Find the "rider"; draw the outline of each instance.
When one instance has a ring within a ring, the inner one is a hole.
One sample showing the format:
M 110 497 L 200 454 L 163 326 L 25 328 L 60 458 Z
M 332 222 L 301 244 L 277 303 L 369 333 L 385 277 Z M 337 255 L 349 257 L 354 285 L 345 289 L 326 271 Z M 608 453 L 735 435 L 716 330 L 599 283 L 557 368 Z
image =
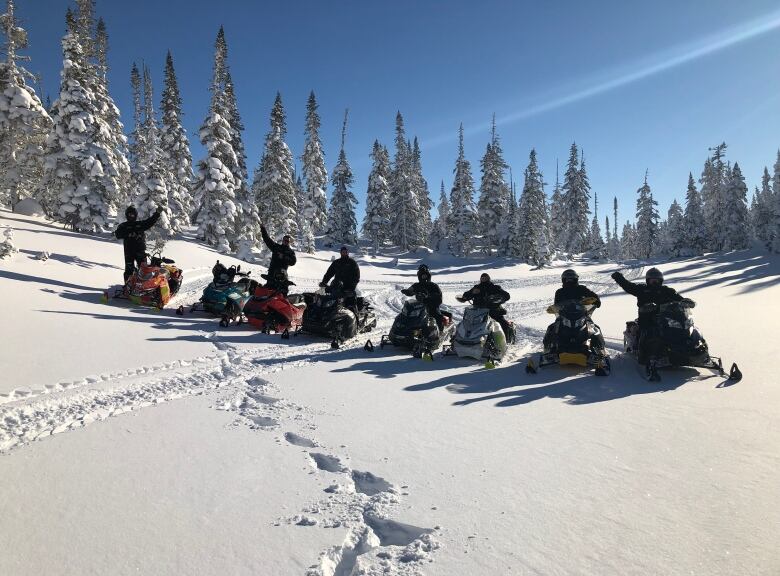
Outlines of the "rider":
M 655 323 L 657 311 L 653 310 L 643 310 L 643 305 L 653 303 L 659 305 L 674 302 L 686 301 L 691 308 L 695 305 L 694 301 L 685 298 L 668 286 L 663 285 L 664 278 L 662 272 L 656 268 L 650 268 L 647 272 L 645 278 L 645 284 L 634 283 L 629 281 L 619 272 L 614 272 L 611 276 L 624 291 L 636 297 L 639 310 L 638 319 L 640 333 L 639 350 L 639 356 L 640 362 L 645 362 L 648 358 L 658 355 L 660 344 Z
M 347 246 L 341 246 L 340 251 L 340 258 L 334 260 L 329 267 L 320 283 L 320 287 L 327 287 L 330 279 L 334 279 L 332 290 L 334 294 L 346 293 L 345 301 L 345 305 L 351 305 L 354 301 L 354 292 L 360 279 L 360 271 L 357 262 L 349 256 L 349 250 Z
M 492 283 L 489 274 L 483 273 L 480 277 L 480 283 L 475 286 L 456 299 L 460 302 L 471 300 L 475 307 L 489 309 L 489 315 L 500 324 L 508 343 L 512 343 L 514 340 L 512 328 L 510 324 L 505 318 L 506 310 L 500 305 L 510 299 L 509 293 L 502 289 L 499 285 Z
M 294 266 L 297 260 L 294 252 L 290 246 L 292 239 L 290 235 L 285 234 L 282 238 L 282 243 L 275 243 L 270 237 L 264 225 L 261 225 L 261 232 L 263 240 L 266 245 L 272 253 L 271 260 L 268 269 L 266 286 L 278 290 L 286 295 L 289 287 L 287 271 L 288 266 Z
M 584 285 L 579 284 L 579 277 L 575 270 L 571 269 L 566 269 L 561 276 L 562 287 L 556 290 L 554 298 L 554 304 L 558 304 L 566 301 L 574 301 L 578 303 L 586 299 L 590 300 L 596 308 L 600 307 L 601 303 L 599 296 Z M 545 347 L 551 342 L 557 332 L 558 320 L 556 319 L 547 329 L 544 339 Z M 592 347 L 604 350 L 605 347 L 602 336 L 599 342 L 594 342 Z
M 138 222 L 138 210 L 132 205 L 127 207 L 125 212 L 126 222 L 119 224 L 115 231 L 116 239 L 123 239 L 125 264 L 124 275 L 125 283 L 132 275 L 136 267 L 147 262 L 146 255 L 146 241 L 145 232 L 151 228 L 158 220 L 163 210 L 162 206 L 158 206 L 154 213 L 148 218 Z
M 401 290 L 402 293 L 408 296 L 420 295 L 421 302 L 424 303 L 430 316 L 434 318 L 440 330 L 443 328 L 443 314 L 439 308 L 442 303 L 442 293 L 438 285 L 431 281 L 431 274 L 427 265 L 422 264 L 418 267 L 417 274 L 418 282 L 413 284 L 411 287 Z

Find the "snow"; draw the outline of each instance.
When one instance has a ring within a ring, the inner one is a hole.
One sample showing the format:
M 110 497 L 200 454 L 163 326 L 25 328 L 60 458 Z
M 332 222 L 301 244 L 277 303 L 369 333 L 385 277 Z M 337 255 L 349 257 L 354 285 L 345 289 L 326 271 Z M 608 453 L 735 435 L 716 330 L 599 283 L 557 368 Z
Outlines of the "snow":
M 31 198 L 26 198 L 18 202 L 14 207 L 14 212 L 21 215 L 30 216 L 44 216 L 44 210 L 37 201 Z
M 423 254 L 457 318 L 463 311 L 454 299 L 486 271 L 513 296 L 507 307 L 520 339 L 497 370 L 455 357 L 424 362 L 393 348 L 363 352 L 363 338 L 334 352 L 326 341 L 305 336 L 284 340 L 238 327 L 220 329 L 213 317 L 174 314 L 176 305 L 193 303 L 208 282 L 215 259 L 258 275 L 265 269 L 240 262 L 186 238 L 169 241 L 165 252 L 185 269 L 183 289 L 162 312 L 99 302 L 103 290 L 122 281 L 122 247 L 109 236 L 74 234 L 43 219 L 0 210 L 0 228 L 11 227 L 18 252 L 0 262 L 2 329 L 0 399 L 0 531 L 4 544 L 0 574 L 80 573 L 373 575 L 620 574 L 774 574 L 780 567 L 780 489 L 780 390 L 773 369 L 780 347 L 777 328 L 780 258 L 757 251 L 740 251 L 661 263 L 668 283 L 696 301 L 695 318 L 714 352 L 739 363 L 746 377 L 735 386 L 696 369 L 662 371 L 662 383 L 644 382 L 631 360 L 615 356 L 612 375 L 604 379 L 555 366 L 527 376 L 524 359 L 538 349 L 550 316 L 544 313 L 563 269 L 572 265 L 605 302 L 595 315 L 614 357 L 621 346 L 624 323 L 636 314 L 634 299 L 617 290 L 608 275 L 616 265 L 561 261 L 539 271 L 502 259 Z M 404 302 L 396 287 L 412 284 L 421 255 L 359 255 L 362 291 L 374 301 L 380 327 L 369 335 L 376 344 Z M 314 289 L 333 253 L 302 254 L 290 272 L 299 289 Z M 624 266 L 628 278 L 642 278 L 642 263 Z

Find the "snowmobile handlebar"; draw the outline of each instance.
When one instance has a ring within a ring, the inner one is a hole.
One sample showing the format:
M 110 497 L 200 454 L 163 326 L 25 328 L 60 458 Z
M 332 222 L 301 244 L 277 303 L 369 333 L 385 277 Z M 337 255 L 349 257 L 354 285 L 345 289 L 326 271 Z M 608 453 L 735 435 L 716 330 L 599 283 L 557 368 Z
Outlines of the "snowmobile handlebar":
M 590 314 L 596 307 L 596 300 L 591 297 L 587 297 L 580 300 L 570 300 L 564 301 L 548 306 L 546 313 L 557 315 L 567 305 L 573 304 L 584 308 L 587 314 Z
M 660 312 L 670 306 L 679 306 L 685 309 L 691 309 L 695 307 L 695 302 L 690 299 L 686 298 L 679 301 L 676 301 L 659 304 L 652 302 L 639 306 L 639 312 L 643 314 L 648 314 Z

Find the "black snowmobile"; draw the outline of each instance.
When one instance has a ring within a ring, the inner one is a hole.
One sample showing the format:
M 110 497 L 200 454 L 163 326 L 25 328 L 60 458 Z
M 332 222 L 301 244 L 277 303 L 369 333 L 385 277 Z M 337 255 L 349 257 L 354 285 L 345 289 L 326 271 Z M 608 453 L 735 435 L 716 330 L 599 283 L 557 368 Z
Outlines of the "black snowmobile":
M 606 353 L 603 336 L 600 329 L 593 321 L 591 316 L 596 307 L 594 299 L 586 298 L 582 300 L 567 300 L 548 307 L 547 312 L 557 316 L 556 322 L 544 337 L 544 352 L 538 356 L 538 363 L 534 363 L 533 357 L 529 359 L 526 368 L 526 373 L 536 373 L 538 368 L 554 364 L 563 365 L 574 365 L 587 368 L 594 367 L 596 376 L 607 376 L 610 372 L 610 360 Z
M 654 303 L 644 304 L 640 309 L 640 314 L 654 314 L 653 325 L 641 335 L 638 321 L 628 321 L 624 333 L 624 348 L 626 353 L 636 356 L 639 362 L 645 365 L 645 377 L 651 381 L 660 381 L 659 369 L 666 367 L 698 367 L 710 369 L 722 376 L 726 376 L 721 358 L 709 355 L 708 346 L 699 329 L 695 327 L 690 311 L 694 304 L 691 300 L 685 299 L 681 301 L 667 303 L 659 305 Z M 742 379 L 742 373 L 734 362 L 728 374 L 728 381 L 737 382 Z M 654 351 L 653 355 L 647 358 L 640 357 L 640 339 L 648 338 L 647 343 L 643 342 L 644 347 Z
M 425 302 L 428 293 L 417 292 L 414 299 L 410 299 L 405 302 L 402 310 L 394 321 L 389 334 L 381 336 L 380 348 L 384 348 L 385 344 L 410 348 L 414 357 L 433 361 L 433 352 L 443 344 L 451 340 L 455 330 L 455 326 L 450 312 L 442 311 L 442 326 L 440 330 L 435 318 L 429 312 Z
M 370 332 L 377 324 L 377 320 L 372 308 L 366 299 L 356 295 L 354 291 L 344 290 L 337 284 L 322 289 L 316 292 L 303 293 L 306 308 L 303 315 L 302 332 L 317 335 L 327 336 L 332 339 L 331 348 L 339 348 L 342 343 L 360 333 Z M 366 344 L 366 349 L 373 350 L 373 346 L 369 340 Z

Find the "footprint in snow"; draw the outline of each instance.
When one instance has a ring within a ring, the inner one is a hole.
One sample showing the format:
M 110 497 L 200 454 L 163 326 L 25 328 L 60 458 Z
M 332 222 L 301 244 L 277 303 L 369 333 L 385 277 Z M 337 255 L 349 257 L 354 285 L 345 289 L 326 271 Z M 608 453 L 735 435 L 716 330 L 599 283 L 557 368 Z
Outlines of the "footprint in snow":
M 264 428 L 270 428 L 278 426 L 278 421 L 273 418 L 262 416 L 257 415 L 247 416 L 247 417 L 253 424 L 255 427 Z
M 341 460 L 337 457 L 319 453 L 309 453 L 309 455 L 318 469 L 330 472 L 339 473 L 347 472 L 347 468 L 342 464 Z
M 390 483 L 383 478 L 376 476 L 369 472 L 352 471 L 352 478 L 355 485 L 355 490 L 360 493 L 371 496 L 390 490 L 392 486 Z
M 287 441 L 292 444 L 297 446 L 311 448 L 317 447 L 315 443 L 307 438 L 303 437 L 291 432 L 287 432 L 284 436 Z

